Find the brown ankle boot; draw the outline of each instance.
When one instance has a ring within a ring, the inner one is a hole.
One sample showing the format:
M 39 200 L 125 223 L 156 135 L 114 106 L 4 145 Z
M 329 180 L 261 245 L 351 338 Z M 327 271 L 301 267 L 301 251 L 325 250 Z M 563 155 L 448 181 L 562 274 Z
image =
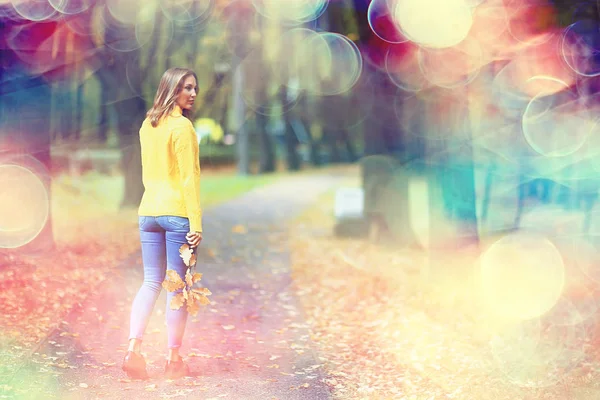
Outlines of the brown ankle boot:
M 134 352 L 128 351 L 125 356 L 123 362 L 122 368 L 127 374 L 129 378 L 134 379 L 147 379 L 148 375 L 146 369 L 146 364 L 143 356 Z
M 184 363 L 181 359 L 177 361 L 168 360 L 166 361 L 165 370 L 165 377 L 168 379 L 177 379 L 185 376 L 189 376 L 189 369 L 186 363 Z

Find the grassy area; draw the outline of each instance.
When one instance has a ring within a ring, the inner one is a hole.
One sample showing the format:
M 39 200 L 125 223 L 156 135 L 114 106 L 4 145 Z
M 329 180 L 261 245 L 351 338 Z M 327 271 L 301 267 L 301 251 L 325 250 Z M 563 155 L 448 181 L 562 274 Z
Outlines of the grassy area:
M 137 210 L 119 210 L 119 205 L 122 197 L 124 182 L 122 176 L 109 176 L 96 173 L 90 173 L 80 177 L 73 177 L 64 174 L 54 179 L 52 189 L 52 206 L 54 229 L 58 240 L 67 235 L 70 241 L 73 235 L 78 235 L 80 231 L 77 226 L 84 227 L 91 221 L 101 218 L 106 222 L 113 219 L 117 222 L 126 222 L 136 223 Z M 212 173 L 205 173 L 202 178 L 202 185 L 201 198 L 203 207 L 206 208 L 239 196 L 246 192 L 258 187 L 274 182 L 284 175 L 254 175 L 245 177 L 237 175 L 228 170 L 224 172 Z
M 209 175 L 202 178 L 202 202 L 205 208 L 231 199 L 239 196 L 255 188 L 275 182 L 284 175 L 253 175 L 245 177 L 238 175 Z
M 137 229 L 137 209 L 119 209 L 123 191 L 124 179 L 120 176 L 111 176 L 93 172 L 78 177 L 65 174 L 54 177 L 52 185 L 52 211 L 54 232 L 58 243 L 75 243 L 84 241 L 83 236 L 90 235 L 86 240 L 93 240 L 100 235 L 111 235 L 111 230 L 122 232 L 124 227 Z M 203 169 L 201 199 L 203 208 L 207 208 L 242 195 L 246 192 L 291 176 L 322 173 L 323 168 L 312 168 L 308 166 L 298 172 L 287 172 L 283 162 L 279 162 L 275 173 L 262 175 L 254 174 L 247 176 L 238 175 L 235 164 Z M 350 173 L 358 176 L 357 165 L 324 166 L 331 173 Z

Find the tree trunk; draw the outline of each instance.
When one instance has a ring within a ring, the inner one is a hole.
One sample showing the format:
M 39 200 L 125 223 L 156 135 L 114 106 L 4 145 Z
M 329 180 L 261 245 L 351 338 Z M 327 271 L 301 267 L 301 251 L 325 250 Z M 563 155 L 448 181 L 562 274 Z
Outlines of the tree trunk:
M 294 132 L 291 120 L 291 116 L 289 112 L 283 113 L 284 127 L 284 136 L 286 152 L 286 157 L 287 167 L 289 171 L 295 171 L 300 169 L 300 158 L 297 151 L 298 140 Z M 279 94 L 282 104 L 286 104 L 288 92 L 286 87 L 282 87 Z
M 238 155 L 238 173 L 241 175 L 249 175 L 250 171 L 249 141 L 245 118 L 246 110 L 244 101 L 242 97 L 242 93 L 245 76 L 242 63 L 235 68 L 235 71 L 233 77 L 233 98 L 232 105 L 235 123 L 233 128 L 236 134 L 236 140 Z
M 75 122 L 74 126 L 75 136 L 75 140 L 79 141 L 81 137 L 81 132 L 83 128 L 82 120 L 83 118 L 83 110 L 84 84 L 84 75 L 85 71 L 83 65 L 79 65 L 77 69 L 76 73 L 80 75 L 77 80 L 76 108 L 75 111 Z
M 319 141 L 314 138 L 311 131 L 309 129 L 307 124 L 307 130 L 311 136 L 310 135 L 311 140 L 309 146 L 309 158 L 312 165 L 316 167 L 322 165 L 322 161 L 321 161 Z
M 55 84 L 51 84 L 51 93 L 50 97 L 51 107 L 51 116 L 49 121 L 51 140 L 56 141 L 59 137 L 59 132 L 60 132 L 59 128 L 60 118 L 58 118 L 58 108 L 59 110 L 58 101 L 59 103 L 58 94 L 58 89 L 59 85 Z
M 298 103 L 296 107 L 299 113 L 299 118 L 301 122 L 304 126 L 308 135 L 309 143 L 309 160 L 313 166 L 317 166 L 321 165 L 321 162 L 319 152 L 319 141 L 315 139 L 311 128 L 309 107 L 307 94 L 303 93 L 300 98 Z
M 338 146 L 337 133 L 331 128 L 324 128 L 323 136 L 329 148 L 329 163 L 334 164 L 338 164 L 342 162 L 342 158 Z
M 73 99 L 73 82 L 68 76 L 64 76 L 58 83 L 57 87 L 58 101 L 58 110 L 54 110 L 57 112 L 59 135 L 64 139 L 72 139 L 74 130 L 73 110 L 75 106 Z M 60 48 L 57 55 L 61 61 L 60 65 L 67 65 L 68 61 L 69 39 L 67 36 L 66 40 L 61 40 L 59 44 Z
M 259 161 L 259 173 L 268 173 L 276 171 L 274 148 L 273 150 L 273 141 L 268 129 L 268 120 L 266 116 L 260 113 L 256 113 L 256 119 L 260 146 Z
M 339 101 L 339 96 L 324 96 L 319 99 L 320 110 L 319 115 L 323 129 L 322 134 L 323 141 L 329 151 L 328 162 L 334 164 L 341 163 L 342 159 L 338 146 L 338 141 L 342 124 L 345 117 L 344 110 L 341 109 Z
M 353 163 L 359 160 L 350 134 L 348 130 L 349 129 L 344 128 L 343 130 L 342 128 L 342 138 L 345 145 L 347 160 L 349 163 Z
M 176 66 L 172 64 L 172 57 L 175 52 L 185 46 L 187 40 L 189 40 L 190 35 L 183 29 L 177 29 L 177 27 L 174 27 L 174 31 L 172 39 L 168 45 L 165 51 L 165 70 Z
M 229 91 L 225 91 L 228 92 L 224 94 L 224 100 L 222 106 L 221 112 L 218 120 L 219 122 L 220 127 L 225 131 L 225 129 L 227 122 L 229 114 Z
M 106 143 L 108 139 L 108 134 L 110 126 L 110 109 L 111 105 L 108 104 L 109 100 L 109 92 L 114 86 L 109 82 L 109 78 L 104 75 L 101 70 L 96 75 L 100 82 L 100 88 L 99 111 L 97 125 L 98 138 L 101 143 Z
M 366 42 L 373 33 L 368 23 L 368 15 L 367 11 L 371 0 L 352 0 L 354 8 L 355 18 L 358 28 L 359 42 Z
M 164 14 L 162 12 L 159 7 L 155 14 L 155 23 L 150 41 L 150 48 L 148 51 L 146 60 L 143 66 L 140 66 L 140 72 L 142 77 L 148 77 L 152 68 L 156 62 L 155 58 L 158 51 L 160 35 L 164 32 L 162 32 L 164 18 Z
M 124 179 L 124 193 L 120 208 L 138 207 L 144 191 L 142 178 L 141 152 L 138 132 L 145 117 L 146 105 L 144 101 L 130 86 L 127 80 L 126 67 L 128 62 L 135 59 L 139 59 L 139 50 L 127 52 L 107 51 L 104 54 L 104 65 L 98 72 L 99 78 L 105 82 L 107 93 L 115 95 L 114 109 L 116 120 L 116 126 L 119 137 L 119 145 L 121 152 L 121 166 Z M 129 26 L 122 29 L 131 29 Z
M 206 116 L 211 114 L 209 107 L 214 107 L 215 98 L 216 98 L 222 86 L 224 80 L 228 75 L 225 72 L 221 73 L 214 73 L 214 79 L 211 85 L 204 95 L 202 101 L 199 103 L 202 104 L 202 108 L 196 112 L 196 115 Z
M 190 44 L 190 51 L 187 56 L 188 67 L 195 70 L 196 59 L 197 61 L 198 45 L 200 40 L 204 32 L 196 32 L 191 36 L 189 46 Z M 192 6 L 193 8 L 192 15 L 198 15 L 198 12 L 202 4 L 198 1 L 195 1 Z
M 140 97 L 132 97 L 116 104 L 117 114 L 117 124 L 119 135 L 119 143 L 122 154 L 121 163 L 125 181 L 124 190 L 124 195 L 121 204 L 121 208 L 135 207 L 139 206 L 144 190 L 142 179 L 141 150 L 138 132 L 145 117 L 145 103 Z
M 51 96 L 54 102 L 54 116 L 56 123 L 55 127 L 56 131 L 56 136 L 66 140 L 72 138 L 73 128 L 73 115 L 72 110 L 74 106 L 72 99 L 72 83 L 66 80 L 57 83 L 54 87 Z

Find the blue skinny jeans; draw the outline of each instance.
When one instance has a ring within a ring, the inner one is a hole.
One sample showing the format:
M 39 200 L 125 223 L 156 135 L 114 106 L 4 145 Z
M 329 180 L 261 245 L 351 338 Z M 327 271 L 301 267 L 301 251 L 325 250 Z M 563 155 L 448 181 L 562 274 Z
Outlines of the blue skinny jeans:
M 189 231 L 189 219 L 175 216 L 161 216 L 157 217 L 145 216 L 139 216 L 139 223 L 142 257 L 144 272 L 144 281 L 135 298 L 132 305 L 130 321 L 130 334 L 129 339 L 137 339 L 142 340 L 155 304 L 160 294 L 167 269 L 174 270 L 184 279 L 187 267 L 180 256 L 179 250 L 182 244 L 187 243 L 186 235 Z M 171 299 L 180 291 L 167 293 L 166 319 L 169 349 L 177 349 L 181 347 L 188 315 L 185 304 L 178 310 L 171 310 L 170 305 Z

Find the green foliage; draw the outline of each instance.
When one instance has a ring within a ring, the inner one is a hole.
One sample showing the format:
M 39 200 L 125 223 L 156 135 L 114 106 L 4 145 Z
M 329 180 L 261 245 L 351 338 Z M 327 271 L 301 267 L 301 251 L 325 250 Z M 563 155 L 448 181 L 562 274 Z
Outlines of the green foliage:
M 254 175 L 246 176 L 223 174 L 209 175 L 202 178 L 201 187 L 202 185 L 201 198 L 202 206 L 205 207 L 223 202 L 241 195 L 253 189 L 275 182 L 281 176 L 275 175 Z
M 210 142 L 200 144 L 200 158 L 201 166 L 234 164 L 237 158 L 236 151 L 236 146 L 227 146 Z
M 591 2 L 582 0 L 553 0 L 551 3 L 553 8 L 556 13 L 557 24 L 562 27 L 565 27 L 585 18 L 597 21 L 600 19 L 598 10 L 595 2 Z
M 343 34 L 352 39 L 359 37 L 358 23 L 355 10 L 353 6 L 352 1 L 345 1 L 344 4 L 342 14 L 342 18 L 344 29 Z

